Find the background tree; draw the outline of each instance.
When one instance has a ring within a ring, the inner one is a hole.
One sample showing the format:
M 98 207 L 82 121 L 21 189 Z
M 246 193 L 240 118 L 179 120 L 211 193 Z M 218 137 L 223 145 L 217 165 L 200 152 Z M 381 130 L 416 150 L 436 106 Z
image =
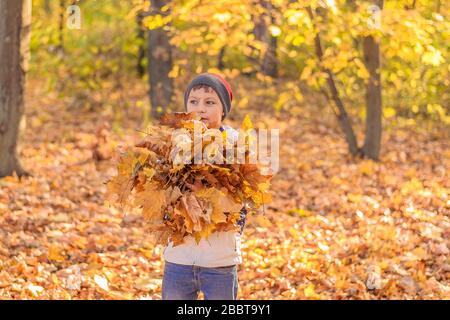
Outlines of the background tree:
M 64 29 L 65 19 L 66 5 L 66 1 L 64 0 L 59 0 L 59 4 L 58 11 L 59 15 L 58 20 L 58 33 L 59 43 L 57 48 L 62 54 L 64 51 Z
M 254 2 L 255 11 L 258 13 L 254 15 L 255 26 L 254 31 L 255 39 L 263 43 L 264 53 L 261 63 L 261 70 L 263 74 L 273 77 L 277 77 L 278 73 L 277 58 L 277 37 L 273 33 L 279 30 L 275 25 L 275 8 L 271 1 L 263 0 L 259 0 Z
M 359 152 L 356 136 L 353 129 L 350 118 L 339 94 L 336 83 L 334 74 L 330 69 L 325 66 L 321 66 L 322 69 L 325 75 L 329 91 L 329 93 L 324 91 L 326 96 L 334 103 L 336 108 L 332 108 L 337 118 L 344 133 L 350 153 L 353 155 L 357 155 L 360 151 Z M 319 30 L 317 30 L 314 37 L 315 51 L 320 64 L 322 64 L 323 60 L 324 51 L 321 39 Z M 311 20 L 313 23 L 315 20 L 315 15 L 313 10 L 311 7 L 307 7 L 306 9 Z
M 24 111 L 24 102 L 25 76 L 28 69 L 31 13 L 31 0 L 25 0 L 21 1 L 13 0 L 1 0 L 0 5 L 0 61 L 3 61 L 0 65 L 0 176 L 4 176 L 11 175 L 14 171 L 19 176 L 30 175 L 21 165 L 17 152 L 17 146 L 19 131 L 19 127 Z
M 379 157 L 381 143 L 382 125 L 382 97 L 381 70 L 379 37 L 377 38 L 373 35 L 369 35 L 363 38 L 363 48 L 364 62 L 369 74 L 369 78 L 366 87 L 366 127 L 364 144 L 362 148 L 364 155 L 372 159 L 378 159 Z M 372 8 L 372 18 L 376 21 L 371 21 L 375 28 L 379 28 L 382 26 L 377 26 L 380 22 L 380 15 L 383 8 L 383 0 L 377 0 Z M 415 0 L 413 6 L 415 6 Z
M 163 24 L 155 28 L 150 28 L 148 38 L 148 70 L 150 89 L 150 96 L 152 111 L 152 116 L 157 119 L 168 107 L 171 101 L 173 93 L 173 80 L 168 76 L 173 66 L 172 51 L 172 47 L 170 43 L 170 37 Z M 169 5 L 171 1 L 165 0 L 155 0 L 151 2 L 151 14 L 152 19 L 162 19 L 170 14 Z
M 137 63 L 136 63 L 138 75 L 141 77 L 143 77 L 145 73 L 144 61 L 146 54 L 146 48 L 145 44 L 146 40 L 146 36 L 145 38 L 146 32 L 145 27 L 143 23 L 143 20 L 145 16 L 145 12 L 142 7 L 141 9 L 137 9 L 136 16 L 137 34 L 138 48 Z
M 341 119 L 347 117 L 343 138 L 348 141 L 350 154 L 364 154 L 375 159 L 380 155 L 381 145 L 376 146 L 382 135 L 376 127 L 381 128 L 381 122 L 414 121 L 428 120 L 422 124 L 433 128 L 428 119 L 450 123 L 447 106 L 450 102 L 448 71 L 444 66 L 449 51 L 448 32 L 449 28 L 448 3 L 441 1 L 420 1 L 402 0 L 384 3 L 382 29 L 374 30 L 369 29 L 370 7 L 375 1 L 333 0 L 313 0 L 303 1 L 281 0 L 172 0 L 158 13 L 158 3 L 145 0 L 124 1 L 106 0 L 101 2 L 79 1 L 83 16 L 83 29 L 74 31 L 63 28 L 65 56 L 76 56 L 78 59 L 63 59 L 54 52 L 59 45 L 58 0 L 54 5 L 50 17 L 35 20 L 32 47 L 36 61 L 32 66 L 34 74 L 45 74 L 49 91 L 54 87 L 61 96 L 73 97 L 67 106 L 88 106 L 92 109 L 111 108 L 117 120 L 135 104 L 118 93 L 119 101 L 109 102 L 111 88 L 121 88 L 124 83 L 134 80 L 136 75 L 142 75 L 142 67 L 155 70 L 157 76 L 148 77 L 149 103 L 139 100 L 139 108 L 153 112 L 162 111 L 171 104 L 174 109 L 180 110 L 179 91 L 194 73 L 219 71 L 232 80 L 244 75 L 260 87 L 249 97 L 237 95 L 236 103 L 240 106 L 259 104 L 263 108 L 271 108 L 277 114 L 284 112 L 294 115 L 305 115 L 305 102 L 313 96 L 313 111 L 322 113 L 327 117 L 334 117 L 333 112 L 338 112 Z M 366 86 L 370 83 L 377 84 L 375 70 L 379 70 L 383 85 L 377 93 L 384 105 L 376 117 L 378 124 L 366 125 L 373 117 L 367 94 L 376 92 Z M 373 69 L 367 63 L 367 42 L 371 37 L 378 43 L 381 68 Z M 136 12 L 145 9 L 142 23 L 145 29 L 145 46 L 141 34 L 136 32 Z M 277 81 L 273 81 L 268 63 L 271 50 L 276 54 Z M 325 90 L 333 108 L 325 110 L 321 102 L 316 102 Z M 45 0 L 36 0 L 33 4 L 40 15 L 45 13 Z M 167 39 L 161 47 L 156 44 L 149 48 L 150 42 L 157 39 Z M 321 59 L 317 54 L 317 38 L 322 48 Z M 309 17 L 306 7 L 311 7 L 314 13 L 314 20 Z M 151 65 L 150 52 L 158 56 Z M 361 145 L 351 142 L 361 135 Z M 338 99 L 346 114 L 338 110 Z M 171 63 L 160 59 L 165 57 L 171 57 Z M 150 35 L 154 30 L 156 34 L 151 41 Z M 144 47 L 148 56 L 143 59 Z M 149 119 L 148 111 L 143 118 Z

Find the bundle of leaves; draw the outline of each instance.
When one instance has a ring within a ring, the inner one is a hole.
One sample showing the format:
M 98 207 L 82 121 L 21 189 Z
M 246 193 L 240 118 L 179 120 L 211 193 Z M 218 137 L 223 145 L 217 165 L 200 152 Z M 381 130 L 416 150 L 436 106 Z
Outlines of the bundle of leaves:
M 247 115 L 239 131 L 241 143 L 228 137 L 226 130 L 210 139 L 205 138 L 211 130 L 193 113 L 165 114 L 158 125 L 150 125 L 143 140 L 123 153 L 118 161 L 117 174 L 107 182 L 109 201 L 117 204 L 124 210 L 131 208 L 141 210 L 149 228 L 155 234 L 157 243 L 166 244 L 172 240 L 174 246 L 183 243 L 186 236 L 192 235 L 197 243 L 203 238 L 207 238 L 212 232 L 221 231 L 238 230 L 237 220 L 243 207 L 250 213 L 255 213 L 266 203 L 272 201 L 269 190 L 271 174 L 263 174 L 259 163 L 249 163 L 251 151 L 250 144 L 254 142 L 251 134 L 252 124 Z M 244 161 L 237 161 L 239 151 L 243 154 Z

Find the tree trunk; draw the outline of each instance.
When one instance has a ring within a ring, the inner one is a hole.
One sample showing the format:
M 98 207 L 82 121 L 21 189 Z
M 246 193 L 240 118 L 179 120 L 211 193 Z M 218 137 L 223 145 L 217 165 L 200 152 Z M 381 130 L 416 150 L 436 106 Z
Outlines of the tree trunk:
M 44 2 L 44 6 L 46 14 L 49 15 L 51 14 L 52 9 L 50 4 L 50 0 L 45 0 Z
M 218 58 L 217 68 L 220 70 L 223 70 L 225 66 L 224 63 L 223 59 L 225 54 L 226 46 L 222 46 L 219 53 Z
M 362 148 L 364 155 L 374 160 L 378 160 L 381 144 L 382 122 L 382 92 L 380 72 L 381 65 L 380 60 L 380 52 L 379 41 L 372 36 L 368 36 L 363 39 L 363 44 L 364 62 L 370 76 L 366 86 L 366 127 L 364 144 Z M 383 7 L 383 1 L 378 0 L 376 4 L 381 10 Z
M 143 23 L 143 11 L 139 11 L 136 16 L 137 30 L 137 36 L 139 43 L 138 51 L 137 64 L 137 70 L 139 77 L 143 77 L 145 73 L 145 69 L 143 63 L 146 54 L 145 47 L 145 33 Z
M 414 10 L 416 7 L 416 0 L 412 0 L 412 1 L 411 5 L 405 5 L 405 9 L 408 10 Z
M 276 51 L 277 49 L 277 41 L 276 37 L 272 36 L 268 28 L 270 23 L 274 24 L 275 20 L 273 7 L 270 1 L 264 0 L 260 0 L 257 2 L 260 6 L 264 8 L 265 12 L 258 16 L 254 17 L 255 23 L 254 31 L 255 39 L 259 41 L 263 42 L 266 48 L 263 59 L 261 63 L 261 70 L 263 74 L 276 78 L 278 75 L 278 67 Z
M 0 115 L 0 177 L 11 175 L 15 172 L 19 177 L 30 174 L 23 169 L 20 163 L 17 151 L 17 144 L 19 132 L 19 125 L 24 112 L 24 99 L 25 77 L 28 66 L 31 16 L 31 0 L 1 0 L 0 5 Z
M 60 0 L 59 3 L 59 12 L 58 31 L 58 39 L 59 39 L 57 48 L 60 52 L 64 52 L 64 33 L 63 35 L 64 29 L 64 16 L 66 9 L 65 4 L 65 0 Z
M 349 151 L 353 156 L 358 155 L 360 151 L 359 151 L 356 137 L 353 130 L 350 119 L 343 104 L 342 100 L 341 100 L 334 80 L 334 76 L 331 70 L 322 67 L 322 69 L 327 75 L 327 82 L 329 89 L 331 93 L 331 97 L 335 104 L 338 110 L 333 109 L 338 119 L 345 136 L 349 149 Z M 315 36 L 315 49 L 319 62 L 321 62 L 323 58 L 323 51 L 319 31 Z M 314 21 L 314 14 L 311 7 L 306 7 L 311 21 Z
M 274 78 L 278 77 L 278 68 L 276 51 L 277 49 L 277 38 L 273 36 L 270 36 L 270 40 L 268 48 L 264 56 L 262 66 L 262 71 L 264 74 Z
M 152 109 L 152 115 L 155 119 L 160 117 L 167 109 L 171 101 L 173 93 L 173 83 L 169 75 L 173 65 L 172 56 L 172 48 L 170 44 L 168 32 L 161 27 L 153 30 L 149 30 L 148 61 L 148 65 L 150 88 L 150 97 Z M 165 15 L 169 14 L 169 11 L 164 12 L 160 12 L 160 10 L 163 6 L 168 4 L 171 0 L 156 0 L 152 2 L 152 11 L 157 14 Z

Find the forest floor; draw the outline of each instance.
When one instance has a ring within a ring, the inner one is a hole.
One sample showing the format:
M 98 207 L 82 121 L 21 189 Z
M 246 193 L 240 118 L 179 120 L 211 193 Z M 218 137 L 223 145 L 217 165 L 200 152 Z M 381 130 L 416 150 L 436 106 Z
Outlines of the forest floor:
M 249 113 L 255 127 L 280 128 L 280 170 L 272 179 L 273 202 L 265 207 L 265 219 L 249 218 L 244 232 L 242 244 L 243 264 L 239 266 L 239 299 L 450 299 L 450 175 L 450 147 L 444 130 L 425 131 L 416 126 L 390 126 L 383 132 L 381 162 L 349 158 L 346 145 L 335 121 L 314 110 L 306 117 L 274 114 L 248 106 L 245 110 L 236 110 L 229 124 L 239 127 L 242 114 Z M 144 231 L 142 218 L 133 212 L 127 215 L 105 204 L 106 180 L 115 174 L 116 151 L 141 139 L 140 111 L 135 109 L 123 114 L 122 130 L 109 125 L 115 115 L 107 108 L 92 112 L 76 106 L 68 107 L 53 94 L 44 93 L 39 83 L 31 82 L 27 98 L 26 127 L 21 134 L 19 153 L 23 166 L 34 175 L 20 180 L 16 176 L 0 179 L 0 299 L 160 299 L 163 262 L 160 247 L 153 247 L 149 234 Z M 102 161 L 94 160 L 94 152 L 112 157 Z

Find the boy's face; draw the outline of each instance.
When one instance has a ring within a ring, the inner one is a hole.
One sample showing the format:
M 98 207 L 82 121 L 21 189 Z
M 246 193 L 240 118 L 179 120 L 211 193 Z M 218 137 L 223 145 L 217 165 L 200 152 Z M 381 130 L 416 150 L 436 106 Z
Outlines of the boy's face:
M 196 90 L 192 89 L 189 94 L 187 102 L 187 112 L 196 112 L 201 117 L 201 121 L 206 124 L 208 128 L 213 129 L 218 129 L 222 123 L 223 107 L 219 97 L 215 91 L 211 88 L 200 88 Z

